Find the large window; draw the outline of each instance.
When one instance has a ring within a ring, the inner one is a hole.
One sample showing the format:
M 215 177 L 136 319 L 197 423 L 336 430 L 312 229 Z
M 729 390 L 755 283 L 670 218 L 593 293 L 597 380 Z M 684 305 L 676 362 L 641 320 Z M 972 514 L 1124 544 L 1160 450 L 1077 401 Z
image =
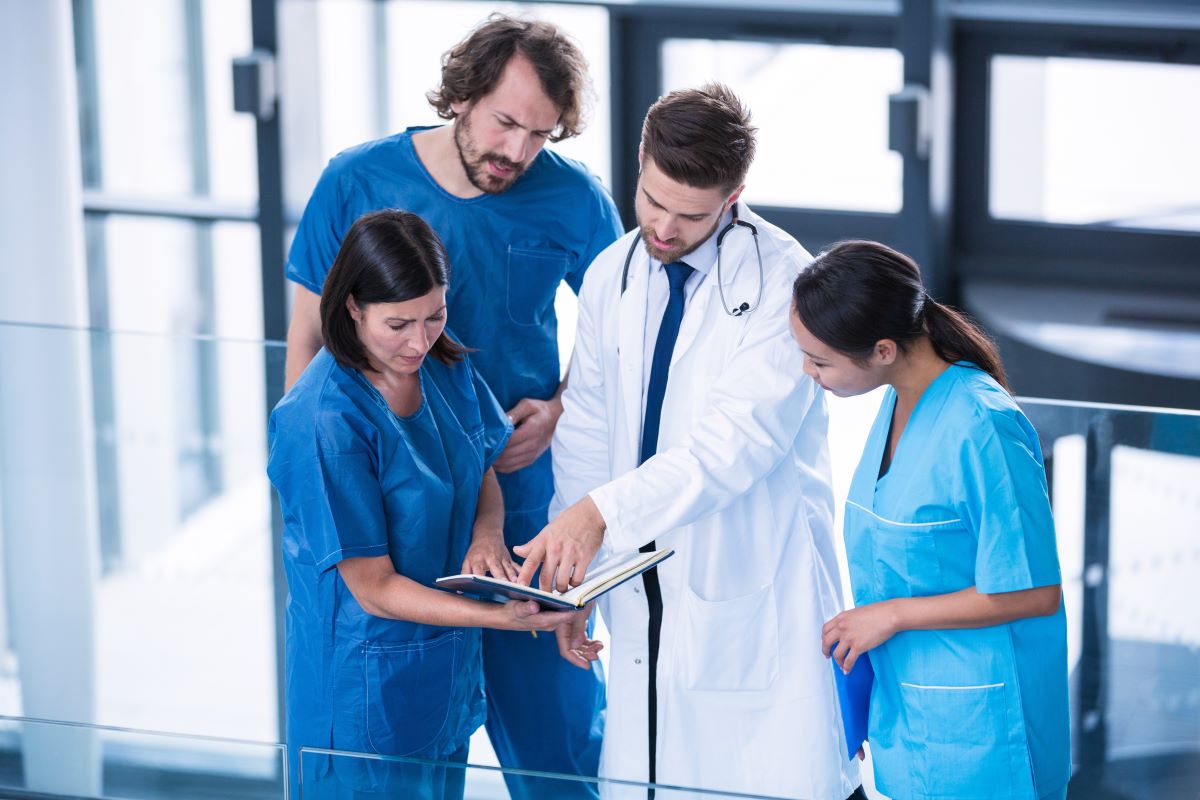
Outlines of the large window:
M 1200 103 L 1200 66 L 1101 59 L 1000 55 L 991 59 L 989 209 L 998 218 L 1077 224 L 1200 231 Z
M 888 149 L 888 96 L 902 88 L 902 59 L 895 49 L 770 42 L 669 39 L 663 45 L 663 91 L 698 86 L 712 79 L 727 83 L 749 107 L 758 130 L 758 151 L 743 193 L 748 204 L 895 213 L 901 209 L 902 167 L 900 155 Z

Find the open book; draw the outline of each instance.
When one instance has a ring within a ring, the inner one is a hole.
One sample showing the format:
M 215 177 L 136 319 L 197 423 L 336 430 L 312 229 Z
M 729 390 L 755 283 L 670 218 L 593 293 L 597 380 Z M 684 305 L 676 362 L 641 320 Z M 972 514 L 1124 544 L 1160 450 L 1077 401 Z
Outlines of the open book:
M 537 588 L 489 576 L 471 575 L 457 575 L 438 578 L 435 583 L 436 587 L 450 591 L 465 592 L 480 595 L 498 595 L 505 599 L 534 600 L 548 610 L 575 610 L 583 607 L 588 603 L 627 581 L 654 567 L 659 563 L 675 553 L 668 549 L 645 553 L 637 552 L 608 559 L 589 570 L 587 579 L 580 585 L 562 593 L 543 591 Z

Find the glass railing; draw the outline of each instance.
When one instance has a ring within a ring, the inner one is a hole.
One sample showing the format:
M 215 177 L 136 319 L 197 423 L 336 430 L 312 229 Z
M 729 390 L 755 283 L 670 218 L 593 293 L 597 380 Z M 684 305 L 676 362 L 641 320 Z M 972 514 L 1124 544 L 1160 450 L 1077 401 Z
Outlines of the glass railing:
M 460 790 L 466 800 L 508 800 L 508 782 L 519 782 L 521 796 L 559 800 L 590 800 L 594 798 L 642 800 L 784 800 L 777 797 L 628 781 L 591 778 L 463 763 L 386 756 L 303 747 L 299 752 L 299 800 L 329 800 L 346 797 L 371 796 L 404 798 L 455 797 Z
M 287 773 L 272 750 L 270 772 L 237 748 L 279 740 L 282 634 L 277 609 L 287 589 L 277 568 L 279 517 L 266 476 L 266 413 L 281 392 L 284 347 L 278 343 L 0 324 L 0 658 L 0 760 L 0 796 L 89 797 L 183 797 L 169 781 L 194 777 L 193 787 L 251 780 L 278 789 Z M 1042 436 L 1056 514 L 1068 623 L 1074 761 L 1071 797 L 1195 796 L 1200 790 L 1200 520 L 1200 413 L 1022 399 L 1022 406 Z M 876 406 L 869 398 L 830 402 L 835 491 L 842 499 Z M 312 781 L 282 788 L 311 795 L 343 772 L 402 774 L 411 763 L 364 755 L 309 751 Z M 507 797 L 505 778 L 481 733 L 473 741 L 468 765 L 445 764 L 461 775 L 469 797 Z M 95 720 L 118 727 L 100 728 L 15 719 Z M 582 779 L 538 774 L 526 776 L 562 789 Z M 112 780 L 144 779 L 141 795 Z M 686 790 L 661 786 L 656 797 L 673 797 Z M 630 787 L 614 782 L 604 791 L 617 797 Z M 181 731 L 189 736 L 141 733 L 148 730 Z M 207 796 L 236 796 L 232 789 Z
M 247 800 L 284 800 L 288 797 L 286 747 L 276 744 L 0 716 L 0 798 L 86 798 L 90 800 L 214 800 L 235 797 Z

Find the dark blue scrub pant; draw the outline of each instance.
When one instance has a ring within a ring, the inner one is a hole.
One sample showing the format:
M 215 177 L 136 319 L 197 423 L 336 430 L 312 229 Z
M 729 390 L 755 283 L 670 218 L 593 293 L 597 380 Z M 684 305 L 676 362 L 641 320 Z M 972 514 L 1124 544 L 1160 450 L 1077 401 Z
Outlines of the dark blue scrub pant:
M 520 769 L 594 777 L 598 770 L 605 702 L 603 678 L 597 662 L 589 672 L 571 665 L 559 655 L 554 633 L 540 633 L 537 639 L 527 632 L 483 630 L 483 650 L 488 734 L 502 766 Z M 591 800 L 599 796 L 594 782 L 557 780 L 505 774 L 506 783 L 513 800 L 540 800 L 544 798 L 574 798 Z

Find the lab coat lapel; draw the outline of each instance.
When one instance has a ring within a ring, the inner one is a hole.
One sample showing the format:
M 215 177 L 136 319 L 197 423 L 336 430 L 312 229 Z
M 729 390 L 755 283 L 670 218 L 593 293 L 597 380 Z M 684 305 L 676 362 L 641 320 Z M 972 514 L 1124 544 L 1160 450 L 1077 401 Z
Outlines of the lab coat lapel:
M 713 312 L 710 306 L 715 289 L 715 266 L 713 274 L 709 274 L 687 302 L 676 342 L 672 352 L 671 367 L 673 368 L 681 357 L 695 342 L 701 332 L 706 318 Z
M 643 388 L 644 350 L 648 280 L 647 256 L 640 243 L 634 252 L 629 271 L 627 287 L 619 300 L 618 313 L 619 325 L 618 338 L 619 380 L 621 396 L 627 424 L 626 434 L 630 453 L 636 454 L 639 450 L 642 415 L 641 409 Z

